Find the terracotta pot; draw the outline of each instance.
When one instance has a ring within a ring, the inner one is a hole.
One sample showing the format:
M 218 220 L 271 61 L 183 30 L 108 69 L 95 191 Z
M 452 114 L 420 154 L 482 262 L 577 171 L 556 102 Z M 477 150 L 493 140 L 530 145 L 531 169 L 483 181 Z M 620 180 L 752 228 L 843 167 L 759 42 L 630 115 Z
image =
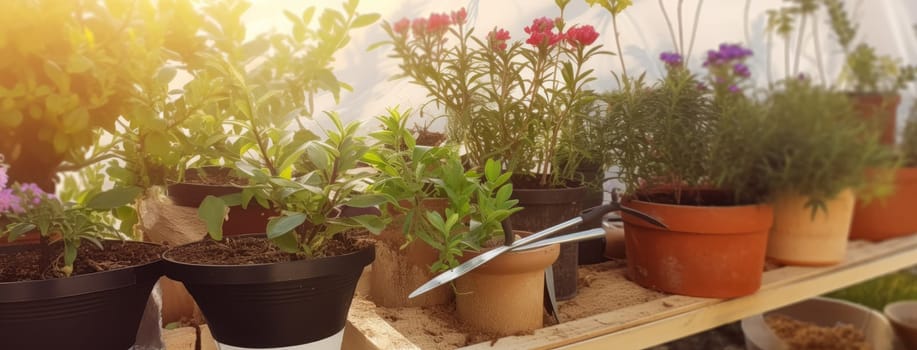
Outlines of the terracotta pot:
M 275 211 L 262 207 L 256 203 L 252 202 L 245 208 L 238 206 L 231 207 L 228 215 L 228 219 L 223 225 L 223 236 L 230 236 L 243 234 L 264 233 L 270 217 L 276 215 Z M 242 192 L 239 187 L 228 185 L 213 185 L 182 182 L 168 185 L 167 189 L 168 195 L 175 205 L 197 208 L 208 195 L 221 196 Z M 203 172 L 210 174 L 218 174 L 225 175 L 231 173 L 231 169 L 218 167 L 204 167 Z M 185 177 L 195 175 L 202 169 L 189 169 L 185 171 Z
M 643 287 L 671 293 L 698 297 L 729 298 L 752 294 L 759 289 L 764 266 L 768 232 L 773 220 L 773 210 L 766 204 L 735 206 L 695 206 L 662 204 L 633 200 L 627 200 L 624 205 L 659 219 L 667 225 L 668 229 L 659 228 L 629 214 L 622 213 L 624 224 L 626 252 L 630 277 Z
M 897 109 L 902 98 L 897 94 L 892 95 L 872 94 L 858 94 L 852 93 L 848 95 L 855 109 L 863 119 L 870 121 L 875 121 L 880 128 L 881 132 L 880 140 L 882 144 L 895 145 Z
M 895 190 L 889 197 L 876 199 L 866 203 L 858 200 L 855 207 L 850 232 L 850 239 L 862 239 L 876 241 L 917 233 L 917 215 L 913 215 L 917 209 L 917 167 L 897 169 L 895 176 Z
M 578 216 L 583 209 L 583 202 L 586 198 L 587 192 L 585 186 L 580 186 L 568 188 L 538 189 L 515 188 L 517 179 L 513 178 L 514 189 L 511 197 L 519 200 L 519 206 L 525 208 L 511 217 L 513 229 L 534 232 L 540 231 L 562 222 Z M 566 243 L 561 245 L 561 253 L 553 267 L 555 294 L 557 300 L 567 300 L 572 298 L 577 294 L 578 274 L 578 243 Z M 576 232 L 576 227 L 558 232 L 555 236 L 569 233 Z
M 386 307 L 416 307 L 438 305 L 450 302 L 453 297 L 453 290 L 448 286 L 442 286 L 413 299 L 407 299 L 410 292 L 436 276 L 430 270 L 430 266 L 437 260 L 439 253 L 419 238 L 415 238 L 406 248 L 401 248 L 405 242 L 405 238 L 402 232 L 404 221 L 404 215 L 398 215 L 393 217 L 391 224 L 377 236 L 376 247 L 376 257 L 370 273 L 370 299 L 378 305 Z M 443 213 L 448 205 L 448 201 L 444 199 L 426 199 L 421 204 L 428 210 Z
M 456 307 L 459 319 L 478 330 L 502 336 L 531 331 L 543 327 L 544 270 L 558 258 L 561 249 L 557 244 L 527 251 L 505 253 L 459 278 L 455 281 Z M 464 262 L 477 256 L 482 252 L 475 253 L 467 252 L 459 259 Z M 521 235 L 527 234 L 516 231 Z
M 854 191 L 847 189 L 838 194 L 835 198 L 826 201 L 827 212 L 819 210 L 813 219 L 811 208 L 805 207 L 810 198 L 794 194 L 782 194 L 776 196 L 773 203 L 774 211 L 774 223 L 768 243 L 767 256 L 783 264 L 807 266 L 830 266 L 844 261 L 855 200 Z

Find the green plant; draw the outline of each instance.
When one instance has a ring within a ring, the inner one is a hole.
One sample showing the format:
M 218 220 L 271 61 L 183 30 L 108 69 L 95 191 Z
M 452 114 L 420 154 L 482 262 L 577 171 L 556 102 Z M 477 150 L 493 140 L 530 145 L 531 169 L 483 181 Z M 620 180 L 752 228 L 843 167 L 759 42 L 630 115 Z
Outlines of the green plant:
M 917 66 L 900 64 L 900 60 L 884 55 L 878 55 L 870 45 L 863 43 L 853 46 L 853 41 L 858 29 L 856 24 L 852 23 L 842 1 L 838 0 L 821 0 L 829 14 L 831 27 L 836 37 L 838 44 L 846 55 L 844 67 L 839 78 L 840 82 L 847 85 L 853 92 L 862 94 L 869 93 L 887 94 L 896 92 L 917 77 Z
M 410 111 L 401 114 L 397 109 L 390 109 L 388 115 L 378 116 L 377 120 L 382 124 L 382 129 L 369 134 L 377 143 L 364 155 L 363 160 L 379 172 L 370 188 L 370 192 L 383 194 L 392 201 L 379 209 L 404 215 L 404 224 L 401 229 L 408 245 L 414 238 L 414 232 L 431 230 L 424 217 L 426 209 L 422 204 L 425 199 L 446 197 L 443 193 L 435 187 L 434 180 L 442 177 L 443 165 L 448 159 L 459 159 L 458 151 L 453 147 L 433 147 L 418 145 L 407 124 Z
M 911 111 L 911 115 L 906 124 L 903 134 L 903 140 L 901 146 L 904 166 L 917 166 L 917 105 Z
M 536 19 L 525 31 L 530 37 L 524 42 L 510 42 L 510 33 L 503 29 L 495 29 L 482 38 L 473 37 L 473 29 L 465 27 L 465 9 L 449 14 L 431 14 L 429 18 L 403 19 L 393 24 L 385 22 L 383 28 L 392 40 L 379 44 L 392 44 L 392 57 L 398 59 L 402 72 L 398 75 L 424 88 L 433 102 L 442 109 L 448 120 L 447 132 L 451 141 L 461 143 L 466 149 L 470 165 L 480 167 L 489 159 L 497 159 L 509 172 L 536 177 L 537 186 L 546 187 L 562 186 L 572 175 L 567 169 L 576 169 L 575 165 L 560 167 L 559 150 L 563 147 L 564 135 L 574 131 L 579 117 L 596 97 L 585 85 L 593 80 L 592 71 L 583 66 L 593 57 L 607 53 L 598 46 L 590 46 L 598 36 L 592 26 L 567 26 L 562 18 L 567 1 L 557 1 L 562 16 L 556 20 L 545 18 Z M 577 159 L 568 157 L 564 161 L 571 162 Z
M 483 249 L 502 236 L 504 245 L 512 242 L 512 233 L 503 232 L 502 222 L 514 213 L 522 209 L 516 206 L 518 200 L 511 199 L 512 185 L 508 183 L 511 173 L 501 173 L 500 164 L 493 160 L 488 160 L 485 164 L 483 177 L 474 170 L 465 171 L 460 161 L 451 157 L 442 166 L 442 178 L 434 179 L 437 188 L 445 193 L 449 203 L 444 215 L 431 211 L 426 212 L 425 217 L 432 230 L 415 232 L 421 239 L 439 252 L 439 258 L 431 267 L 432 272 L 443 271 L 458 265 L 458 258 L 466 251 Z
M 793 79 L 782 82 L 782 89 L 772 91 L 765 102 L 768 120 L 776 129 L 770 148 L 773 152 L 767 170 L 771 173 L 769 187 L 775 192 L 788 192 L 810 197 L 809 205 L 814 211 L 825 206 L 823 201 L 832 198 L 844 189 L 859 187 L 867 183 L 866 170 L 870 168 L 887 168 L 893 166 L 895 161 L 891 151 L 879 144 L 876 132 L 857 118 L 845 94 L 812 83 L 807 80 Z
M 241 205 L 245 208 L 253 200 L 265 207 L 275 208 L 280 212 L 279 216 L 271 218 L 266 228 L 267 238 L 272 240 L 278 247 L 288 252 L 297 252 L 307 257 L 320 257 L 327 242 L 342 232 L 352 229 L 365 229 L 376 234 L 386 226 L 383 218 L 375 215 L 341 216 L 341 207 L 346 206 L 361 208 L 372 207 L 389 201 L 385 195 L 366 193 L 373 172 L 358 168 L 358 163 L 370 149 L 363 138 L 356 135 L 360 125 L 356 123 L 342 124 L 336 115 L 328 114 L 336 129 L 327 131 L 327 139 L 309 141 L 304 146 L 306 156 L 314 168 L 300 176 L 291 178 L 274 175 L 265 167 L 256 168 L 240 161 L 236 166 L 250 178 L 250 185 L 243 189 L 242 193 L 221 198 L 208 196 L 200 206 L 199 213 L 206 224 L 210 237 L 216 240 L 222 239 L 222 225 L 229 205 Z
M 64 203 L 51 194 L 46 193 L 33 183 L 14 183 L 8 187 L 7 167 L 0 163 L 0 219 L 5 225 L 0 232 L 0 238 L 5 237 L 7 241 L 12 242 L 27 233 L 37 230 L 41 237 L 42 253 L 38 263 L 40 273 L 50 273 L 55 276 L 70 276 L 79 246 L 85 240 L 102 248 L 100 240 L 104 238 L 115 239 L 119 238 L 115 228 L 103 222 L 102 216 L 106 212 L 128 204 L 140 189 L 135 188 L 117 189 L 99 193 L 88 200 L 86 206 L 81 206 Z M 54 241 L 61 241 L 64 247 L 62 257 L 51 257 L 50 246 Z
M 44 1 L 17 1 L 6 4 L 0 16 L 0 42 L 4 43 L 4 54 L 0 59 L 0 126 L 0 153 L 5 154 L 10 165 L 10 175 L 15 181 L 36 182 L 46 190 L 52 190 L 52 179 L 63 163 L 74 170 L 95 160 L 86 156 L 86 149 L 93 143 L 96 128 L 112 129 L 117 118 L 129 108 L 131 96 L 135 91 L 134 77 L 124 63 L 138 59 L 130 36 L 143 32 L 142 21 L 133 20 L 136 8 L 148 5 L 145 1 L 114 0 L 79 2 Z M 154 44 L 141 41 L 140 46 L 148 48 Z

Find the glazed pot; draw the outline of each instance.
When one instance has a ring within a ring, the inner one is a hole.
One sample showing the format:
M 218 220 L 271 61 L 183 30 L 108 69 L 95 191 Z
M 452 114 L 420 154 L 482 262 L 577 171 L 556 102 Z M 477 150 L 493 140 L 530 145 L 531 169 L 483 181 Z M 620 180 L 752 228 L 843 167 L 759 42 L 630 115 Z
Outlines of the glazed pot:
M 223 225 L 223 235 L 230 236 L 264 232 L 270 217 L 276 214 L 273 210 L 262 207 L 253 201 L 245 208 L 238 206 L 231 206 L 226 221 Z M 208 195 L 218 197 L 242 192 L 239 187 L 227 184 L 221 185 L 182 182 L 168 185 L 167 190 L 168 197 L 172 200 L 173 204 L 180 206 L 197 208 Z M 227 176 L 232 173 L 232 169 L 220 167 L 204 167 L 199 169 L 189 169 L 185 171 L 185 178 L 196 177 L 200 171 L 212 176 Z
M 512 227 L 517 230 L 535 232 L 540 231 L 577 216 L 584 209 L 583 202 L 587 194 L 587 189 L 583 186 L 564 188 L 538 189 L 516 188 L 516 181 L 514 177 L 514 188 L 511 198 L 519 200 L 518 206 L 524 209 L 512 215 L 511 219 Z M 560 255 L 553 267 L 555 294 L 557 300 L 567 300 L 573 298 L 577 293 L 579 259 L 578 254 L 578 243 L 563 243 L 560 248 Z M 553 236 L 576 232 L 577 227 L 560 231 Z M 600 223 L 594 227 L 599 227 Z
M 422 285 L 436 275 L 429 268 L 438 259 L 439 253 L 419 238 L 415 238 L 411 243 L 404 247 L 406 241 L 403 232 L 404 216 L 399 214 L 392 217 L 392 223 L 378 235 L 375 245 L 376 255 L 370 274 L 370 299 L 378 305 L 385 307 L 419 307 L 445 304 L 451 301 L 453 297 L 453 290 L 447 286 L 441 286 L 420 296 L 411 299 L 407 298 L 411 291 Z M 444 199 L 427 199 L 421 203 L 426 210 L 444 213 L 448 201 Z
M 658 219 L 667 225 L 668 229 L 657 227 L 627 213 L 622 213 L 624 225 L 626 251 L 629 274 L 634 281 L 644 287 L 669 293 L 699 297 L 730 298 L 752 294 L 760 288 L 765 259 L 768 232 L 773 221 L 773 211 L 769 205 L 715 206 L 697 206 L 662 204 L 628 199 L 624 205 Z
M 901 341 L 904 345 L 906 349 L 917 349 L 917 300 L 907 300 L 905 301 L 900 301 L 888 304 L 884 308 L 884 313 L 891 323 Z
M 863 119 L 876 123 L 881 131 L 880 141 L 884 144 L 893 146 L 895 143 L 897 115 L 897 109 L 902 98 L 897 94 L 888 95 L 878 94 L 864 94 L 852 93 L 848 95 L 855 109 Z
M 220 349 L 251 349 L 272 348 L 295 349 L 340 349 L 347 315 L 358 280 L 365 266 L 374 260 L 374 247 L 370 246 L 352 253 L 329 257 L 280 263 L 245 265 L 204 265 L 181 262 L 170 258 L 170 253 L 182 247 L 173 248 L 163 254 L 165 273 L 169 278 L 182 282 L 198 304 Z
M 557 244 L 527 251 L 505 253 L 455 280 L 456 308 L 459 319 L 480 331 L 503 336 L 531 331 L 543 327 L 544 293 L 544 270 L 556 260 L 560 253 L 560 248 Z M 484 252 L 467 252 L 460 258 L 461 262 L 469 260 Z M 516 231 L 520 236 L 528 234 Z
M 827 210 L 818 210 L 813 217 L 812 208 L 805 205 L 810 201 L 808 197 L 795 194 L 778 194 L 773 200 L 774 213 L 774 223 L 768 243 L 767 256 L 778 262 L 787 265 L 814 266 L 829 266 L 842 262 L 845 256 L 855 200 L 854 191 L 847 189 L 825 202 Z
M 850 232 L 850 239 L 862 239 L 876 241 L 917 233 L 917 215 L 914 215 L 917 208 L 917 167 L 898 169 L 895 174 L 894 191 L 889 197 L 874 199 L 868 202 L 857 201 L 854 211 Z
M 162 273 L 162 263 L 158 260 L 145 264 L 113 270 L 45 280 L 0 283 L 0 343 L 4 349 L 34 349 L 38 350 L 69 349 L 125 350 L 134 345 L 141 319 L 153 286 Z M 17 245 L 0 248 L 0 255 L 34 248 L 34 246 Z M 47 330 L 47 335 L 37 330 Z

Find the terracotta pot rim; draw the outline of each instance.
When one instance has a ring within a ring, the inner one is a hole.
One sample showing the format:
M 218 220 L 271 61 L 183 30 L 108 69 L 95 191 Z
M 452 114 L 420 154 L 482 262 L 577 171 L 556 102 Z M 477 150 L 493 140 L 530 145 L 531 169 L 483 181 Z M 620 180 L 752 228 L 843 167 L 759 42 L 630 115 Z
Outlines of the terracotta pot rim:
M 892 97 L 892 98 L 900 100 L 901 96 L 899 93 L 895 92 L 888 93 L 874 92 L 864 92 L 846 91 L 845 94 L 849 97 L 865 99 L 878 99 Z
M 622 218 L 625 224 L 625 229 L 629 225 L 663 231 L 667 233 L 678 234 L 740 235 L 756 234 L 762 231 L 769 231 L 773 223 L 774 210 L 770 204 L 762 203 L 752 205 L 730 206 L 696 206 L 663 204 L 641 201 L 628 201 L 623 204 L 658 219 L 668 226 L 667 230 L 653 225 L 626 212 L 622 212 Z
M 480 273 L 489 274 L 511 274 L 529 271 L 537 271 L 542 270 L 552 265 L 558 259 L 560 252 L 560 244 L 555 244 L 531 250 L 506 252 L 474 270 Z M 464 262 L 469 260 L 497 247 L 493 247 L 476 252 L 467 251 L 457 260 Z M 514 230 L 518 234 L 524 237 L 532 234 L 526 231 Z M 514 265 L 509 267 L 504 266 L 509 264 Z
M 732 205 L 713 205 L 709 206 L 703 205 L 692 205 L 672 204 L 660 203 L 631 199 L 627 199 L 624 204 L 632 202 L 637 202 L 642 204 L 658 206 L 672 208 L 683 208 L 687 209 L 692 208 L 704 209 L 711 208 L 718 208 L 726 210 L 744 210 L 748 208 L 764 207 L 768 207 L 771 205 L 765 202 L 752 204 Z

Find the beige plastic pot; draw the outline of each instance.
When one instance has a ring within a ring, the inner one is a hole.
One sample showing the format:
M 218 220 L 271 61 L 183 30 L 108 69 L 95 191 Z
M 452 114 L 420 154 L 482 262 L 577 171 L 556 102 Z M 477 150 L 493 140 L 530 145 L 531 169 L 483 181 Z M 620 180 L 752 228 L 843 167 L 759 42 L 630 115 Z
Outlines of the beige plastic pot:
M 775 310 L 762 315 L 752 316 L 741 321 L 741 327 L 745 337 L 746 348 L 750 350 L 789 350 L 788 346 L 774 334 L 765 321 L 766 316 L 776 314 L 784 315 L 800 321 L 815 324 L 819 326 L 832 327 L 840 323 L 850 324 L 863 332 L 868 342 L 873 350 L 896 350 L 894 333 L 891 325 L 883 315 L 866 307 L 844 301 L 827 298 L 813 298 Z
M 890 321 L 903 344 L 905 349 L 917 349 L 917 300 L 911 300 L 907 301 L 901 301 L 889 304 L 884 309 L 884 314 Z
M 813 219 L 811 208 L 806 207 L 809 197 L 793 194 L 783 194 L 776 196 L 773 204 L 774 214 L 774 222 L 768 242 L 767 256 L 783 264 L 807 266 L 828 266 L 842 262 L 845 257 L 849 232 L 851 224 L 855 198 L 853 191 L 849 189 L 840 192 L 835 198 L 825 201 L 827 211 L 819 210 Z
M 456 306 L 459 319 L 480 331 L 502 336 L 535 330 L 543 327 L 544 270 L 553 264 L 560 254 L 560 247 L 556 244 L 537 249 L 526 251 L 505 253 L 459 278 L 455 282 Z M 481 254 L 477 253 L 465 253 L 461 260 L 466 261 Z

